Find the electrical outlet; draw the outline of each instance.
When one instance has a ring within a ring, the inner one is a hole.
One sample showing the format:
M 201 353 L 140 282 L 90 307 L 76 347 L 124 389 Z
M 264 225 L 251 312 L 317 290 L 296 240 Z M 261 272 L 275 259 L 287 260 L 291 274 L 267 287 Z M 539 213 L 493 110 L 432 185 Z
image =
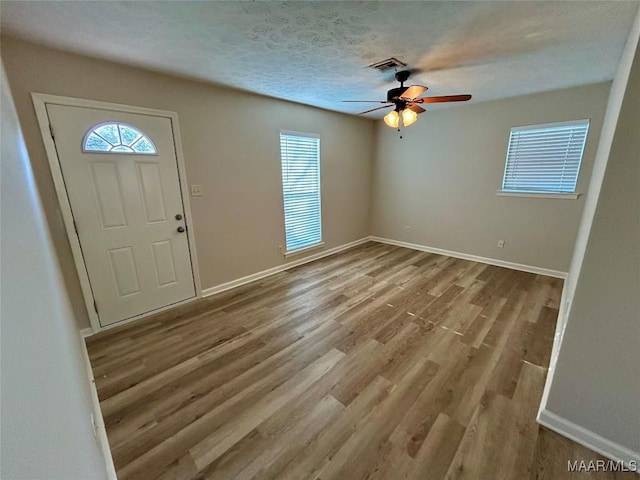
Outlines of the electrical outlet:
M 190 188 L 191 196 L 202 196 L 203 194 L 203 190 L 202 185 L 191 185 Z
M 283 246 L 281 245 L 279 245 L 278 248 L 278 253 L 280 254 L 284 254 Z
M 497 245 L 499 248 L 503 248 L 505 244 L 505 241 L 503 240 L 499 240 L 497 244 Z

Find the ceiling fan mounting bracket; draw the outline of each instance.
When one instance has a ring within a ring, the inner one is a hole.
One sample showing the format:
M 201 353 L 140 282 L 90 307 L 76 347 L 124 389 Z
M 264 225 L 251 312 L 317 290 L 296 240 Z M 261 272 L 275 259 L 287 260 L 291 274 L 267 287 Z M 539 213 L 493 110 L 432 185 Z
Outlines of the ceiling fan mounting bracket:
M 409 70 L 404 70 L 395 73 L 395 79 L 402 84 L 400 85 L 403 86 L 403 83 L 408 80 L 409 77 L 411 73 Z

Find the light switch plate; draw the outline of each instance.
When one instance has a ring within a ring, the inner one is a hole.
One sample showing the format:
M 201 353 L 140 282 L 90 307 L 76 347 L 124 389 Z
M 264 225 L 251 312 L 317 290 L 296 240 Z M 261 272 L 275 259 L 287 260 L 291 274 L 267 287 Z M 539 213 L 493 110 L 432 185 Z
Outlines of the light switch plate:
M 202 196 L 203 194 L 203 192 L 202 185 L 191 185 L 190 188 L 191 196 Z

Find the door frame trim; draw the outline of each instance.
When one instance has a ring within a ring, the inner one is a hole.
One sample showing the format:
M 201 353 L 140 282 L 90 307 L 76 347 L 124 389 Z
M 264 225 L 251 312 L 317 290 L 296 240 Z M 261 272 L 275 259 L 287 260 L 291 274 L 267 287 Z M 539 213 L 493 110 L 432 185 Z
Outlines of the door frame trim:
M 125 324 L 182 304 L 190 302 L 200 297 L 202 289 L 197 259 L 195 240 L 193 233 L 193 219 L 188 193 L 188 185 L 177 112 L 78 98 L 31 92 L 32 99 L 60 207 L 65 228 L 70 245 L 84 300 L 93 333 Z M 46 108 L 47 104 L 98 109 L 168 118 L 171 123 L 176 156 L 180 193 L 187 225 L 191 232 L 187 235 L 190 254 L 190 260 L 194 282 L 195 296 L 191 298 L 105 326 L 100 324 L 98 315 L 94 309 L 94 298 L 78 235 L 75 230 L 73 216 L 55 144 L 51 135 L 49 118 Z

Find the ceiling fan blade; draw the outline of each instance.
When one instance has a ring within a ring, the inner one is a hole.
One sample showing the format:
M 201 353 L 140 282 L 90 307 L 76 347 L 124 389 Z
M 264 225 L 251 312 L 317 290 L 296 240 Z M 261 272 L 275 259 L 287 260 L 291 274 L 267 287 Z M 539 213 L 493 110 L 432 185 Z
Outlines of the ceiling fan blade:
M 401 99 L 409 99 L 413 100 L 414 99 L 426 91 L 429 87 L 417 85 L 412 85 L 405 90 L 399 97 Z
M 380 107 L 379 107 L 362 112 L 361 112 L 357 115 L 362 115 L 368 113 L 378 110 L 388 108 L 393 106 L 392 103 L 391 105 L 387 105 Z
M 355 100 L 344 100 L 341 102 L 348 103 L 379 103 L 383 104 L 390 103 L 392 102 L 382 101 L 373 101 Z
M 407 108 L 417 113 L 418 114 L 422 113 L 426 111 L 425 109 L 419 106 L 414 104 L 409 104 L 411 105 L 407 105 Z
M 428 97 L 420 98 L 413 101 L 416 103 L 422 103 L 426 104 L 431 103 L 437 103 L 454 102 L 467 101 L 471 99 L 473 95 L 467 94 L 461 95 L 439 96 L 432 97 Z

